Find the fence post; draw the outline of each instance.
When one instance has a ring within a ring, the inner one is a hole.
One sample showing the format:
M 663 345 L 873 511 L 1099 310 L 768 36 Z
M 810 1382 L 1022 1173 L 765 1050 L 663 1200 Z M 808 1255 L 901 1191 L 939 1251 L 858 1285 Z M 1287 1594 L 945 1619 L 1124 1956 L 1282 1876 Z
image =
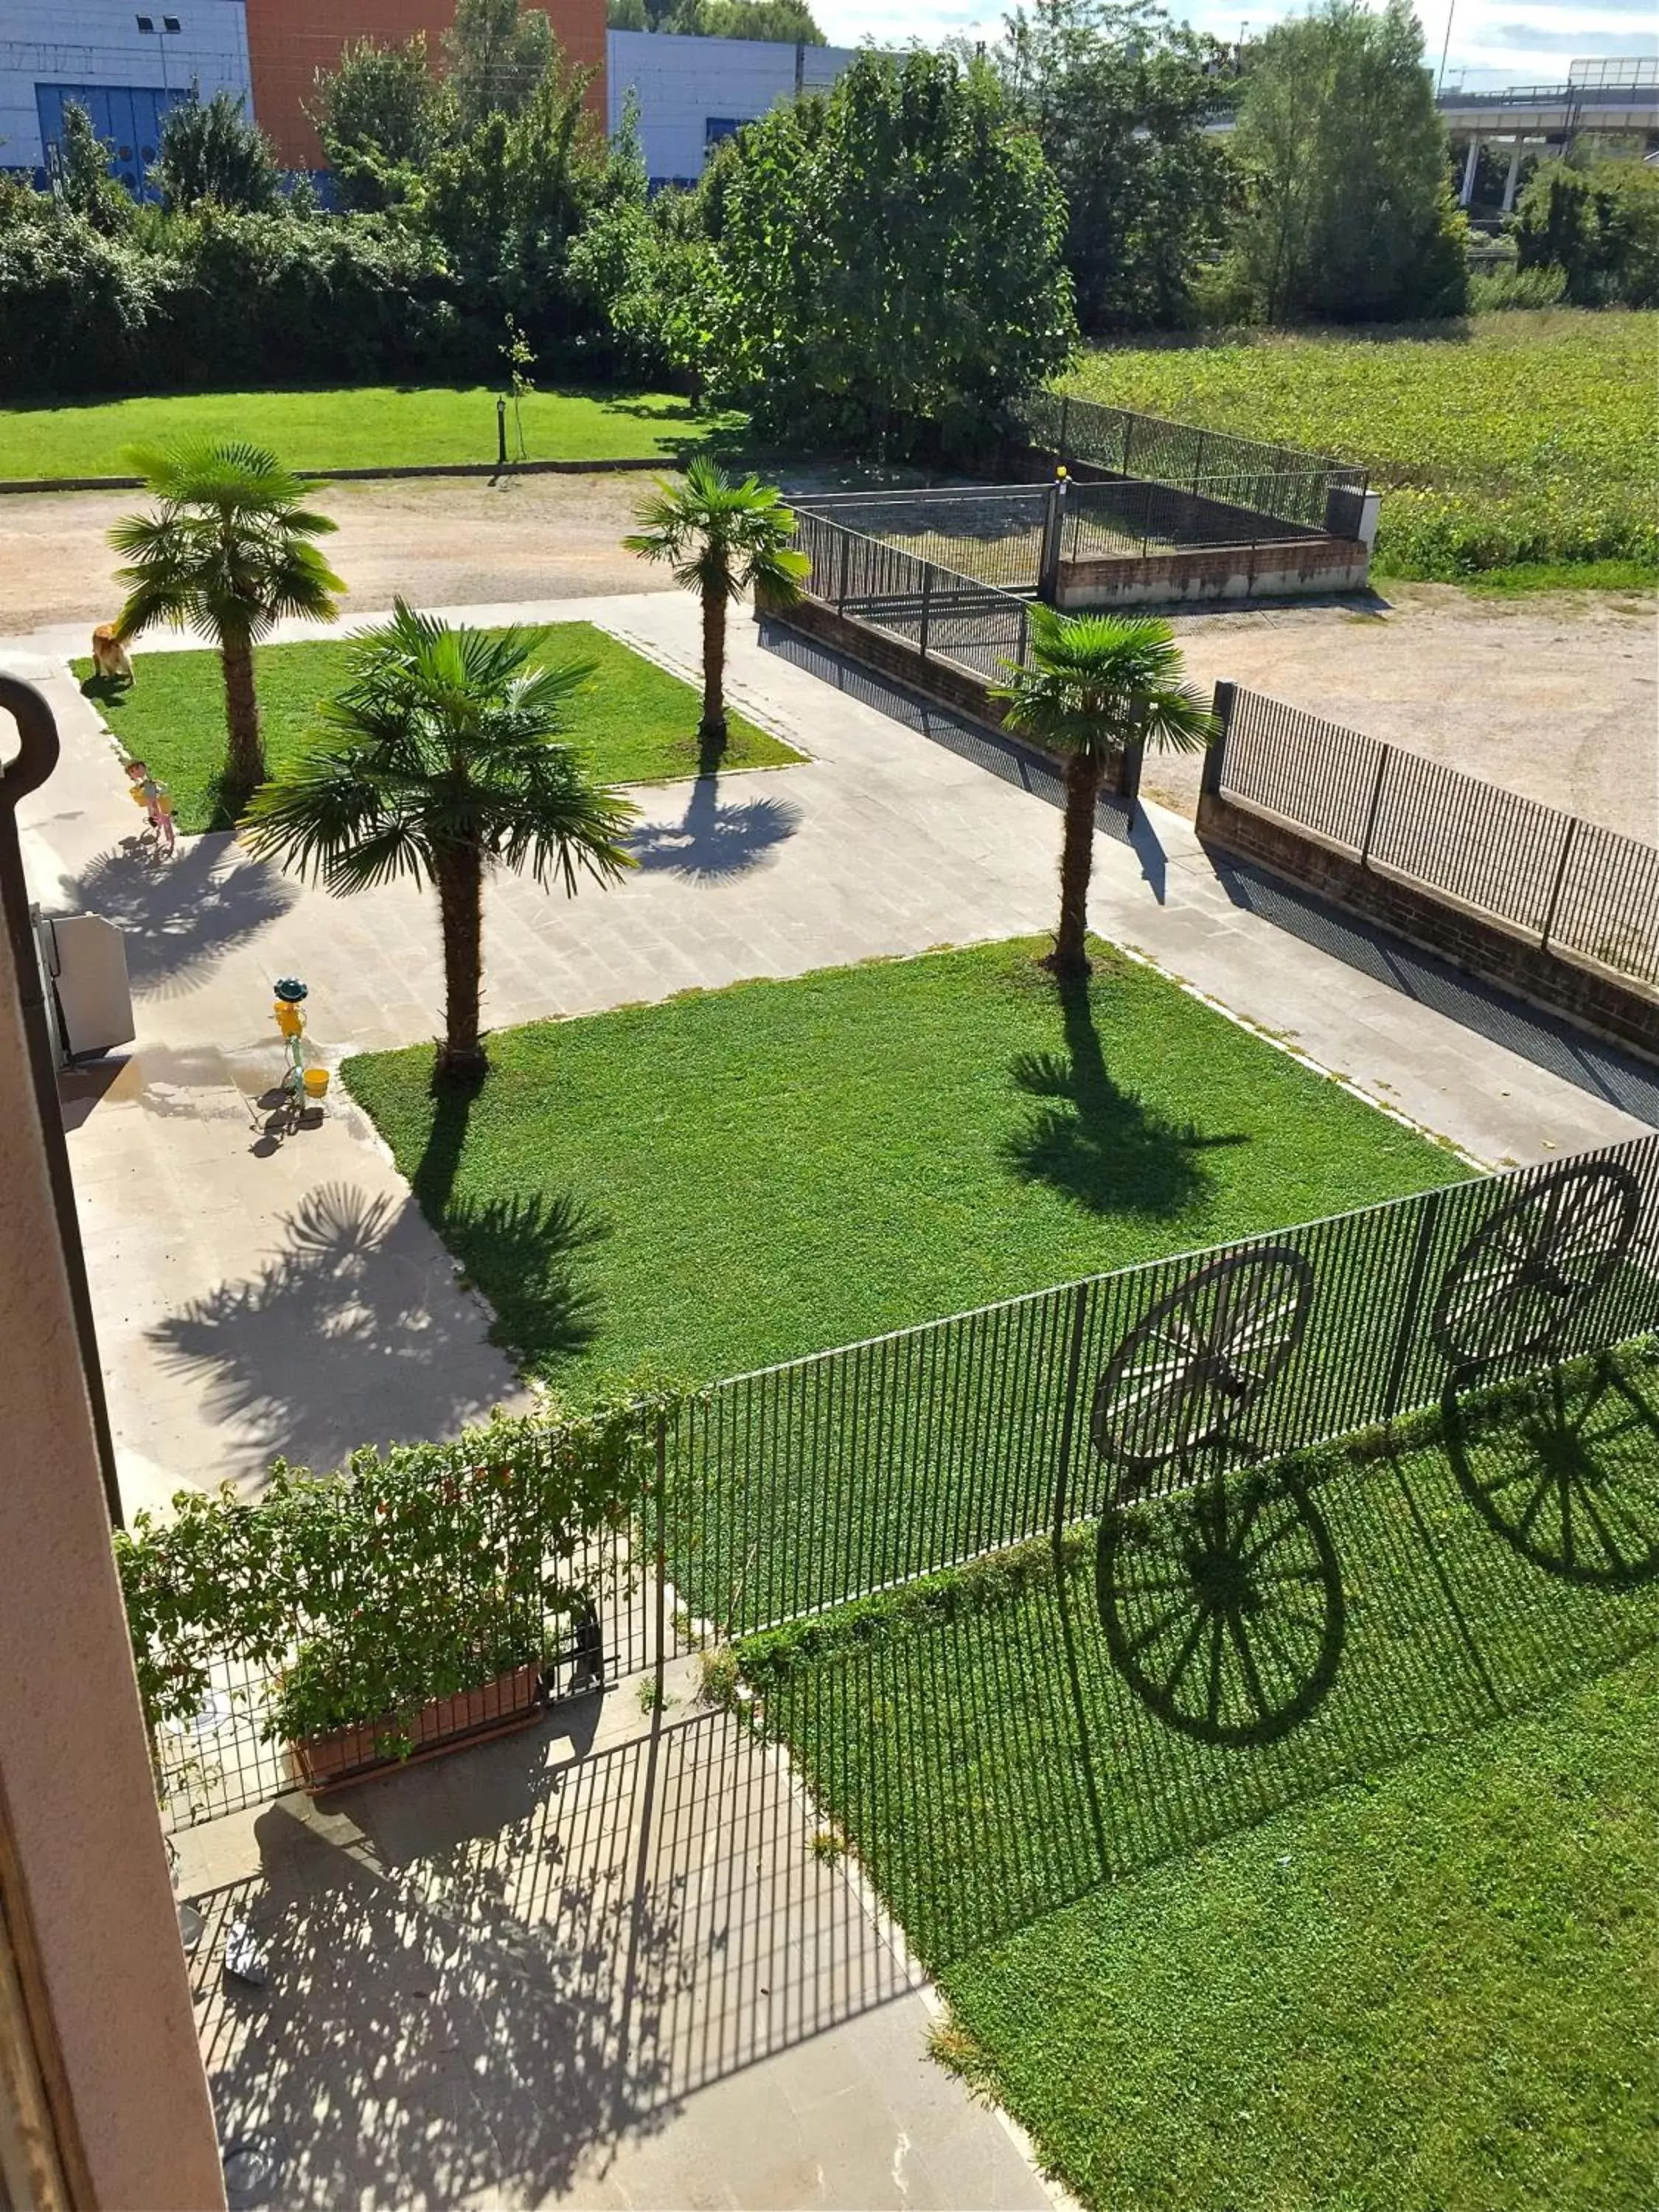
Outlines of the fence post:
M 1387 769 L 1393 748 L 1385 743 L 1381 750 L 1359 854 L 1359 863 L 1362 867 L 1369 866 L 1371 848 L 1378 816 Z
M 1068 434 L 1070 395 L 1062 395 L 1059 440 L 1059 449 L 1056 458 L 1061 465 L 1068 465 L 1070 458 Z
M 837 608 L 838 614 L 844 616 L 847 595 L 848 560 L 851 541 L 850 536 L 844 532 L 842 535 Z
M 1038 597 L 1049 606 L 1057 606 L 1062 545 L 1062 535 L 1069 479 L 1062 471 L 1048 489 L 1046 501 L 1037 588 Z
M 1151 517 L 1154 486 L 1149 479 L 1145 487 L 1141 559 L 1146 558 L 1150 539 Z
M 1023 599 L 1019 604 L 1019 623 L 1017 661 L 1021 669 L 1026 665 L 1029 623 L 1026 602 Z
M 919 644 L 921 656 L 924 660 L 927 658 L 929 636 L 932 564 L 923 562 L 922 568 Z
M 1064 1410 L 1055 1474 L 1053 1541 L 1057 1567 L 1060 1562 L 1068 1500 L 1070 1461 L 1075 1423 L 1080 1366 L 1086 1326 L 1091 1285 L 1085 1280 L 1074 1287 Z
M 1194 460 L 1191 489 L 1194 495 L 1198 496 L 1198 487 L 1201 474 L 1201 465 L 1205 443 L 1205 434 L 1200 430 L 1198 434 L 1194 454 Z
M 1125 418 L 1121 475 L 1127 481 L 1130 475 L 1129 461 L 1133 427 L 1133 416 L 1126 413 Z
M 1448 1194 L 1443 1188 L 1426 1194 L 1422 1202 L 1422 1211 L 1400 1316 L 1383 1401 L 1383 1422 L 1391 1424 L 1399 1411 L 1416 1333 L 1419 1309 L 1438 1220 Z
M 1206 797 L 1221 797 L 1226 748 L 1236 702 L 1236 686 L 1231 681 L 1217 681 L 1212 694 L 1212 714 L 1218 726 L 1218 734 L 1206 751 L 1201 775 L 1201 792 Z
M 657 1413 L 655 1428 L 655 1474 L 656 1508 L 653 1541 L 653 1571 L 655 1581 L 654 1613 L 656 1646 L 656 1664 L 660 1691 L 661 1673 L 666 1660 L 666 1571 L 665 1553 L 666 1416 L 660 1406 Z
M 1579 823 L 1577 817 L 1569 817 L 1546 916 L 1540 939 L 1540 949 L 1547 951 L 1558 916 L 1568 866 Z

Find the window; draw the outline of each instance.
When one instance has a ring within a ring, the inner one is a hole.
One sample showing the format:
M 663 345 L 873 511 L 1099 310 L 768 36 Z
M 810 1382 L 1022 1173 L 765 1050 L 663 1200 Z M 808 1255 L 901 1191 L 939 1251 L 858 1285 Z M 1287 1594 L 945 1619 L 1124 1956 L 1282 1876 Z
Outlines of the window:
M 711 148 L 734 136 L 740 127 L 740 119 L 708 117 L 705 123 L 705 146 Z

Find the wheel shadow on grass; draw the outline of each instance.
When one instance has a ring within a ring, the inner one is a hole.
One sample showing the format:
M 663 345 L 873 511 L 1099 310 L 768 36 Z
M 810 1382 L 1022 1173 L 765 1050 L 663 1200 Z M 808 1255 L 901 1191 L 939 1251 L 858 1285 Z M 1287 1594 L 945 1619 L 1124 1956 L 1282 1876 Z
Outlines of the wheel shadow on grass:
M 1206 1197 L 1213 1182 L 1202 1155 L 1249 1142 L 1243 1135 L 1204 1135 L 1191 1123 L 1172 1123 L 1115 1082 L 1106 1064 L 1086 983 L 1057 985 L 1065 1051 L 1019 1054 L 1010 1065 L 1015 1087 L 1039 1103 L 1003 1142 L 1004 1162 L 1019 1181 L 1048 1184 L 1091 1213 L 1109 1216 L 1131 1212 L 1163 1218 L 1177 1218 Z
M 1470 1490 L 1468 1447 L 1450 1439 L 1315 1463 L 1303 1486 L 1268 1468 L 1229 1474 L 1222 1521 L 1190 1493 L 1129 1508 L 1134 1544 L 1078 1527 L 1023 1573 L 984 1571 L 952 1597 L 836 1635 L 833 1614 L 816 1618 L 814 1645 L 758 1677 L 768 1732 L 787 1742 L 827 1817 L 848 1837 L 925 1965 L 938 1971 L 1103 1886 L 1261 1822 L 1276 1812 L 1528 1711 L 1633 1657 L 1659 1640 L 1659 1362 L 1638 1375 L 1609 1382 L 1574 1369 L 1559 1419 L 1547 1384 L 1488 1426 L 1480 1448 L 1501 1504 L 1490 1510 Z M 1559 1498 L 1559 1464 L 1570 1448 L 1576 1512 L 1588 1497 L 1620 1534 L 1574 1571 L 1561 1559 L 1560 1524 L 1537 1510 L 1516 1540 L 1535 1492 Z

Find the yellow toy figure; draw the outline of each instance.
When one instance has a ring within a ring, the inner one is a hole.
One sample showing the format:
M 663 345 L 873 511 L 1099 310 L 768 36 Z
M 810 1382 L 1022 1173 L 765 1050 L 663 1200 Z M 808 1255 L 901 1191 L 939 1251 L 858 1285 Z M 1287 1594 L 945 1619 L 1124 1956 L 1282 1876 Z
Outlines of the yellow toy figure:
M 296 1118 L 309 1101 L 320 1107 L 329 1085 L 328 1071 L 307 1066 L 304 1042 L 306 1020 L 301 1004 L 308 994 L 308 987 L 297 978 L 281 978 L 275 982 L 274 1018 L 286 1044 L 288 1064 L 281 1086 Z
M 153 835 L 157 855 L 172 856 L 177 841 L 173 802 L 168 786 L 151 774 L 143 759 L 132 759 L 126 763 L 131 794 L 136 804 L 144 810 L 149 828 Z

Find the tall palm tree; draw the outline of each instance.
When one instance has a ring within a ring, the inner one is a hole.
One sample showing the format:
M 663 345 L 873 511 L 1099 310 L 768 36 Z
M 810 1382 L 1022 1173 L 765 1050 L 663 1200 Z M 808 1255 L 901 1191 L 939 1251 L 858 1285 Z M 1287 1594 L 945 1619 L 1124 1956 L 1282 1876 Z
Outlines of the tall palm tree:
M 623 539 L 624 546 L 652 561 L 671 564 L 677 584 L 702 596 L 703 695 L 699 734 L 707 768 L 715 764 L 727 734 L 723 688 L 727 604 L 757 586 L 778 605 L 797 599 L 811 563 L 792 546 L 795 518 L 775 486 L 763 485 L 752 474 L 737 483 L 706 455 L 694 459 L 680 483 L 661 478 L 635 513 L 640 529 Z
M 1021 668 L 1005 661 L 1012 679 L 993 694 L 1006 702 L 1006 722 L 1066 756 L 1059 925 L 1048 964 L 1063 981 L 1087 976 L 1087 907 L 1097 800 L 1109 753 L 1115 749 L 1144 746 L 1178 750 L 1203 750 L 1215 736 L 1214 720 L 1197 693 L 1182 683 L 1182 659 L 1170 623 L 1156 617 L 1129 618 L 1089 614 L 1069 617 L 1042 605 L 1030 609 L 1030 665 Z
M 250 850 L 313 878 L 340 896 L 404 875 L 438 890 L 446 983 L 445 1033 L 435 1060 L 440 1077 L 475 1079 L 488 1066 L 480 1033 L 483 880 L 495 866 L 527 870 L 538 884 L 561 883 L 574 896 L 580 872 L 609 884 L 633 862 L 621 840 L 637 810 L 622 795 L 593 781 L 564 737 L 567 700 L 592 672 L 588 664 L 533 668 L 534 634 L 451 627 L 398 601 L 392 620 L 368 638 L 345 690 L 319 710 L 325 727 L 301 760 L 254 793 L 242 827 Z
M 335 522 L 305 504 L 315 488 L 292 475 L 269 450 L 249 442 L 201 441 L 171 449 L 137 448 L 130 456 L 159 505 L 152 514 L 125 517 L 111 528 L 110 543 L 127 562 L 116 574 L 129 592 L 115 628 L 123 642 L 160 621 L 193 629 L 219 648 L 225 689 L 228 744 L 225 782 L 238 804 L 267 776 L 254 675 L 253 647 L 284 614 L 333 621 L 343 586 L 313 541 L 336 530 Z

